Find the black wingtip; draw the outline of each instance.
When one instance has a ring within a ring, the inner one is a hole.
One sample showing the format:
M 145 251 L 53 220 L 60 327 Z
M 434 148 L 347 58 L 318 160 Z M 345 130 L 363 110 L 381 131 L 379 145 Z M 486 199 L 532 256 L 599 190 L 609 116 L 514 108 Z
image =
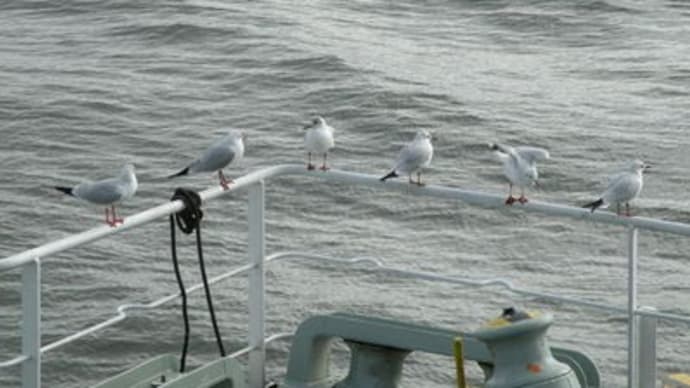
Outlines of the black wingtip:
M 187 175 L 189 171 L 189 167 L 186 167 L 186 168 L 180 171 L 179 172 L 168 176 L 167 178 L 170 179 L 180 176 Z
M 72 196 L 74 195 L 72 189 L 73 191 L 73 189 L 69 187 L 55 186 L 54 187 L 55 189 L 68 195 Z
M 585 208 L 590 208 L 592 213 L 598 208 L 602 206 L 604 203 L 603 199 L 598 199 L 598 200 L 587 204 L 582 207 Z
M 379 179 L 382 181 L 382 182 L 388 180 L 386 179 L 398 177 L 398 175 L 395 171 L 391 171 L 390 173 L 386 175 Z

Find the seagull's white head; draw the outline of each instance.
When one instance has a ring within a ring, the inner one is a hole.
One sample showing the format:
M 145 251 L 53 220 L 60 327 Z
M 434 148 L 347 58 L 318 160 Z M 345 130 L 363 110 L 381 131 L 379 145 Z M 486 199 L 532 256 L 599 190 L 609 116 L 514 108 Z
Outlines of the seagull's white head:
M 416 132 L 415 140 L 421 140 L 425 139 L 430 141 L 432 138 L 432 136 L 430 132 L 426 130 L 422 129 L 421 129 Z
M 648 170 L 651 166 L 643 162 L 642 160 L 637 159 L 630 162 L 628 167 L 630 172 L 641 173 L 646 170 Z
M 536 186 L 539 187 L 538 178 L 538 172 L 535 166 L 530 166 L 530 168 L 527 168 L 524 172 L 526 178 L 530 181 Z
M 247 139 L 247 135 L 244 131 L 233 129 L 228 132 L 228 138 L 234 140 L 232 141 L 236 141 L 238 140 L 243 142 Z
M 121 170 L 121 175 L 125 175 L 134 174 L 135 172 L 135 168 L 134 164 L 130 163 L 128 163 L 123 166 Z
M 132 182 L 136 188 L 137 182 L 137 180 L 135 172 L 135 168 L 133 164 L 129 163 L 123 166 L 119 175 L 119 180 L 124 181 Z
M 324 118 L 320 116 L 316 116 L 311 122 L 304 126 L 305 131 L 307 129 L 314 128 L 318 126 L 326 126 L 326 122 Z

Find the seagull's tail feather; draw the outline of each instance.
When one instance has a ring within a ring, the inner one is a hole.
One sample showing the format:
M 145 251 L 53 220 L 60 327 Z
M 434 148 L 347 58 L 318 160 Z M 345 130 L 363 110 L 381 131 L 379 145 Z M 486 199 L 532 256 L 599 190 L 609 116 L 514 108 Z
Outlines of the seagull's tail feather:
M 65 194 L 72 196 L 74 196 L 73 190 L 74 189 L 70 187 L 56 186 L 54 188 L 59 191 L 63 192 Z
M 489 143 L 489 146 L 490 150 L 499 152 L 504 153 L 509 153 L 508 150 L 504 149 L 506 148 L 500 144 L 496 143 Z
M 189 172 L 189 167 L 187 167 L 182 170 L 178 172 L 167 177 L 169 179 L 171 179 L 180 176 L 187 175 Z
M 590 208 L 592 213 L 598 208 L 602 206 L 604 203 L 603 199 L 599 199 L 593 202 L 587 204 L 582 207 L 584 208 Z
M 380 177 L 380 181 L 385 181 L 390 178 L 394 178 L 399 176 L 396 172 L 395 170 L 394 170 L 389 173 L 381 178 Z

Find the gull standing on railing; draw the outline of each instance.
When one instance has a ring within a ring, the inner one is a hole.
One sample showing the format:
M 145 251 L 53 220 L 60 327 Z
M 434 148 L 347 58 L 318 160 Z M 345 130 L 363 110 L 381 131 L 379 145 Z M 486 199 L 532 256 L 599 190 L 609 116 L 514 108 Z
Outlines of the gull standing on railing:
M 506 205 L 511 205 L 516 201 L 523 204 L 529 201 L 525 195 L 525 187 L 533 185 L 538 186 L 538 173 L 536 163 L 538 161 L 549 159 L 550 156 L 548 151 L 544 149 L 535 147 L 514 147 L 498 144 L 490 144 L 490 149 L 494 151 L 499 160 L 503 162 L 504 175 L 509 179 L 509 194 L 505 202 Z M 521 196 L 516 199 L 513 195 L 513 185 L 519 186 L 521 190 Z
M 105 205 L 105 222 L 109 225 L 113 227 L 124 222 L 124 218 L 118 218 L 116 214 L 115 205 L 134 196 L 138 186 L 133 164 L 127 164 L 122 167 L 120 174 L 116 177 L 94 182 L 83 182 L 73 187 L 55 186 L 56 189 L 66 194 L 94 204 Z M 109 213 L 112 209 L 112 214 Z
M 311 123 L 307 125 L 303 128 L 307 131 L 305 137 L 305 146 L 308 156 L 307 170 L 312 170 L 316 168 L 312 163 L 312 154 L 318 154 L 323 155 L 323 163 L 320 169 L 324 171 L 328 170 L 327 159 L 328 151 L 334 147 L 334 128 L 327 124 L 325 120 L 321 116 L 317 116 Z
M 628 163 L 624 170 L 610 177 L 607 188 L 598 200 L 594 201 L 583 206 L 585 208 L 590 208 L 593 213 L 598 207 L 606 207 L 610 204 L 615 203 L 617 207 L 616 212 L 620 216 L 620 205 L 625 202 L 626 216 L 630 217 L 630 209 L 629 202 L 639 196 L 643 186 L 643 172 L 651 167 L 640 160 L 635 160 Z
M 433 147 L 431 141 L 431 134 L 425 130 L 418 130 L 414 139 L 403 147 L 399 154 L 392 171 L 379 179 L 382 181 L 401 175 L 408 175 L 409 182 L 420 186 L 424 185 L 421 181 L 421 171 L 430 165 L 433 155 Z M 412 176 L 415 172 L 417 175 L 417 182 L 413 181 Z
M 175 174 L 168 176 L 168 178 L 172 178 L 185 175 L 192 173 L 209 172 L 215 172 L 217 171 L 220 183 L 224 190 L 228 190 L 228 185 L 234 181 L 231 179 L 227 179 L 224 175 L 222 169 L 230 164 L 239 162 L 242 158 L 244 153 L 244 141 L 247 137 L 243 132 L 236 130 L 231 130 L 228 134 L 208 147 L 199 158 L 194 161 L 182 170 Z

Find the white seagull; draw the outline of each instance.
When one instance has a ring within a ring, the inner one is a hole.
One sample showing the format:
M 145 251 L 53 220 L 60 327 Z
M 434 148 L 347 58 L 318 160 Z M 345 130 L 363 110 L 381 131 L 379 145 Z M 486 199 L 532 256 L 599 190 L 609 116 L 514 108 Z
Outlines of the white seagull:
M 639 196 L 643 186 L 643 172 L 651 167 L 640 160 L 635 160 L 628 163 L 624 170 L 610 177 L 607 188 L 598 200 L 594 201 L 583 206 L 585 208 L 590 208 L 593 213 L 598 207 L 606 207 L 610 204 L 615 203 L 617 207 L 617 214 L 620 215 L 620 205 L 625 202 L 626 216 L 630 217 L 630 209 L 629 202 Z
M 192 173 L 209 172 L 215 172 L 217 171 L 220 183 L 224 190 L 228 190 L 228 185 L 233 182 L 232 179 L 227 179 L 224 175 L 222 169 L 230 164 L 235 163 L 242 159 L 244 152 L 244 140 L 246 136 L 243 132 L 236 130 L 231 130 L 227 135 L 214 143 L 205 150 L 200 157 L 179 172 L 167 177 L 172 178 L 185 175 Z
M 490 144 L 490 149 L 494 151 L 499 160 L 503 162 L 504 175 L 509 179 L 509 194 L 505 202 L 508 206 L 517 201 L 523 204 L 529 201 L 525 195 L 525 188 L 534 184 L 538 187 L 538 173 L 536 163 L 538 161 L 549 159 L 550 156 L 548 151 L 544 149 L 535 147 L 514 147 L 498 144 Z M 516 199 L 512 193 L 514 185 L 520 187 L 521 191 L 521 196 Z
M 316 168 L 312 163 L 312 154 L 316 154 L 323 155 L 323 163 L 320 169 L 324 171 L 328 170 L 327 159 L 328 151 L 334 147 L 334 128 L 328 125 L 322 117 L 318 116 L 309 124 L 304 127 L 306 131 L 305 140 L 305 146 L 308 156 L 307 170 L 312 170 Z
M 422 186 L 421 177 L 421 171 L 430 165 L 433 155 L 433 147 L 431 141 L 431 134 L 425 130 L 418 130 L 413 141 L 405 145 L 400 152 L 392 171 L 380 179 L 382 181 L 401 175 L 408 175 L 409 182 Z M 412 176 L 415 172 L 417 175 L 417 182 L 413 181 Z
M 133 164 L 127 164 L 122 167 L 120 174 L 116 177 L 94 182 L 83 182 L 73 187 L 55 186 L 56 189 L 66 194 L 94 204 L 105 205 L 105 222 L 112 227 L 124 222 L 124 218 L 118 218 L 116 214 L 115 205 L 134 196 L 138 186 Z M 112 209 L 112 214 L 109 213 Z

